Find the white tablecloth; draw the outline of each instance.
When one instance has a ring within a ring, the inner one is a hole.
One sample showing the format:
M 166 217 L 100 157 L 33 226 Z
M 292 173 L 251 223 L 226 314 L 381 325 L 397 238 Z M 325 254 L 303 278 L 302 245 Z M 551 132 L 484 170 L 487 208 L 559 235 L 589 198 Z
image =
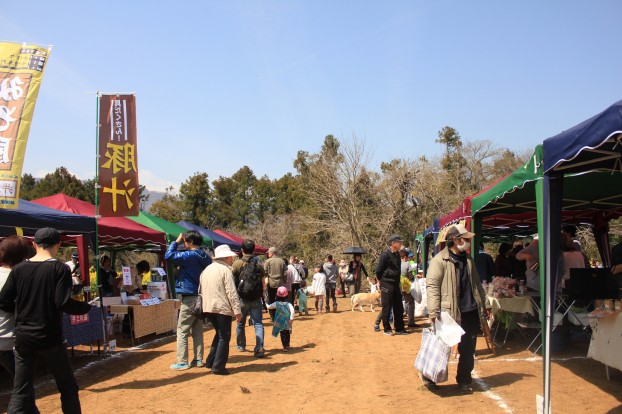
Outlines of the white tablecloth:
M 618 313 L 601 319 L 593 318 L 590 319 L 590 325 L 592 329 L 592 335 L 587 357 L 601 362 L 606 365 L 622 371 L 622 336 L 622 313 Z

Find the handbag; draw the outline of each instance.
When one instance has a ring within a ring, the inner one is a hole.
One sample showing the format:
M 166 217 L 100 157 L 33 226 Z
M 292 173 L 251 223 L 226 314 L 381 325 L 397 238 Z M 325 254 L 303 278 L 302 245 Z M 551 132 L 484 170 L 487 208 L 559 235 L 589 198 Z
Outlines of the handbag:
M 193 316 L 197 317 L 201 317 L 203 315 L 202 304 L 202 295 L 198 294 L 195 298 L 194 302 L 190 308 L 190 312 Z
M 348 273 L 347 275 L 346 273 L 345 279 L 344 277 L 345 282 L 350 283 L 354 282 L 354 275 L 352 273 Z
M 422 332 L 422 338 L 421 347 L 417 355 L 414 367 L 426 378 L 436 383 L 444 382 L 448 380 L 448 363 L 451 351 L 451 347 L 448 345 L 430 329 L 425 328 Z

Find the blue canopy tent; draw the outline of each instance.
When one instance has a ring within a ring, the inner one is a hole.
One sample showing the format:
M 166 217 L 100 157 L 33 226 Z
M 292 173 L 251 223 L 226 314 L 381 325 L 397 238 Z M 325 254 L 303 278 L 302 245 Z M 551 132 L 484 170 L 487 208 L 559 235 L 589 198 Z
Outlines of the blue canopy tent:
M 435 255 L 437 252 L 435 247 L 436 245 L 436 240 L 438 236 L 439 232 L 439 219 L 435 218 L 431 226 L 424 230 L 423 234 L 423 238 L 421 248 L 422 257 L 421 261 L 424 277 L 427 275 L 428 266 L 429 262 L 429 252 L 430 246 L 433 246 Z
M 194 230 L 200 233 L 203 237 L 207 237 L 213 241 L 214 247 L 225 244 L 229 246 L 233 250 L 239 252 L 241 251 L 241 245 L 237 243 L 232 240 L 218 234 L 205 228 L 186 221 L 180 221 L 176 224 L 189 230 Z
M 540 255 L 544 264 L 544 289 L 547 302 L 544 307 L 545 315 L 545 341 L 543 349 L 544 369 L 544 395 L 543 408 L 545 413 L 549 413 L 550 391 L 550 345 L 548 339 L 551 328 L 551 318 L 555 296 L 557 260 L 549 260 L 555 255 L 554 246 L 558 246 L 559 242 L 565 175 L 569 173 L 584 174 L 587 181 L 591 180 L 591 187 L 601 191 L 597 199 L 585 199 L 585 203 L 600 205 L 600 210 L 622 209 L 622 196 L 619 191 L 622 186 L 622 101 L 618 101 L 604 111 L 581 123 L 557 135 L 543 141 L 543 160 L 544 178 L 539 190 L 542 195 L 543 204 L 542 215 L 544 226 L 543 230 L 544 242 L 540 246 Z M 609 248 L 606 222 L 597 230 L 601 233 L 595 237 L 602 251 L 607 253 Z M 604 253 L 602 258 L 606 265 L 610 265 L 608 255 Z M 602 177 L 608 177 L 608 182 L 603 184 Z
M 0 209 L 0 237 L 18 234 L 17 228 L 21 228 L 21 233 L 25 236 L 33 236 L 38 229 L 44 227 L 55 227 L 59 232 L 70 235 L 86 235 L 93 246 L 95 242 L 95 218 L 61 211 L 47 207 L 25 200 L 20 199 L 18 205 L 18 209 Z

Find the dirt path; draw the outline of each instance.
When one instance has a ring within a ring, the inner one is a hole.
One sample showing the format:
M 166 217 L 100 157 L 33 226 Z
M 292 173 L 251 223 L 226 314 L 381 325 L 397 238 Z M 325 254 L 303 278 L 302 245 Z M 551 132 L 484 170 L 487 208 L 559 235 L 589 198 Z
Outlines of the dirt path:
M 282 352 L 279 338 L 273 338 L 265 316 L 267 358 L 255 359 L 250 352 L 237 352 L 233 337 L 228 367 L 233 375 L 223 377 L 210 375 L 208 369 L 195 368 L 180 372 L 171 371 L 168 366 L 174 362 L 175 341 L 173 336 L 158 339 L 137 349 L 117 354 L 110 358 L 93 358 L 93 362 L 76 368 L 83 411 L 89 413 L 131 412 L 140 413 L 175 413 L 182 409 L 186 412 L 242 412 L 258 410 L 274 413 L 298 411 L 303 413 L 330 412 L 433 412 L 472 413 L 483 410 L 487 413 L 534 413 L 536 393 L 541 393 L 541 359 L 521 350 L 525 346 L 516 342 L 516 350 L 504 348 L 496 358 L 486 352 L 483 338 L 478 340 L 475 393 L 461 396 L 454 381 L 456 361 L 451 361 L 449 379 L 437 392 L 422 390 L 413 364 L 421 339 L 421 329 L 415 329 L 412 335 L 388 337 L 371 329 L 375 313 L 350 312 L 349 299 L 339 299 L 339 312 L 299 318 L 295 321 L 291 353 Z M 553 412 L 606 413 L 622 412 L 622 373 L 613 370 L 611 381 L 607 382 L 603 365 L 584 358 L 587 348 L 568 360 L 561 354 L 553 365 Z M 42 413 L 60 412 L 60 402 L 53 383 L 43 377 L 37 389 L 37 404 Z M 0 395 L 0 407 L 6 407 L 9 395 L 6 391 Z M 254 344 L 251 327 L 247 327 L 247 338 L 250 333 L 250 350 Z M 205 331 L 205 343 L 211 343 L 212 331 Z

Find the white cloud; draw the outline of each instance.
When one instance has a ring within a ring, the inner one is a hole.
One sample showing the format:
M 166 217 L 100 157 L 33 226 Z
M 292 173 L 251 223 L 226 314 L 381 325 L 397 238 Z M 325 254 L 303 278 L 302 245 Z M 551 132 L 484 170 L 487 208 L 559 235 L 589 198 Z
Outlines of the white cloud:
M 145 186 L 148 190 L 153 191 L 159 191 L 164 192 L 168 188 L 172 186 L 177 187 L 175 183 L 155 176 L 155 174 L 150 171 L 141 169 L 139 171 L 139 183 Z

